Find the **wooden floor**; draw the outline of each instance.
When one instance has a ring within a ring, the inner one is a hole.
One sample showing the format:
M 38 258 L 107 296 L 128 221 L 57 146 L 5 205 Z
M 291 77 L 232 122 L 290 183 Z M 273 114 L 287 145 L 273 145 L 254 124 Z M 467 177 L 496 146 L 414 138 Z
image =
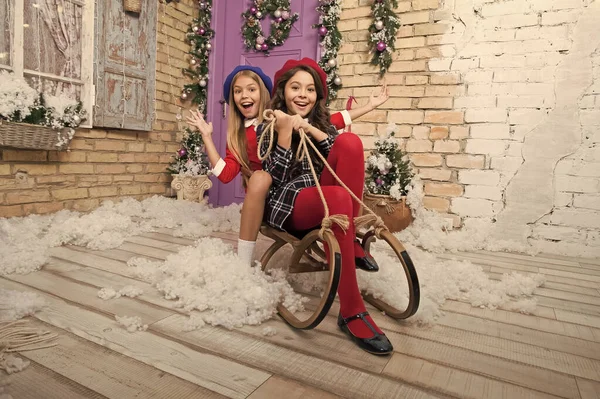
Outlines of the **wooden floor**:
M 443 307 L 445 314 L 434 327 L 426 328 L 400 323 L 373 311 L 374 318 L 394 344 L 395 354 L 387 357 L 377 357 L 361 351 L 338 330 L 336 325 L 337 303 L 316 330 L 305 332 L 292 330 L 277 317 L 258 327 L 229 330 L 208 326 L 196 331 L 182 332 L 185 316 L 144 282 L 135 279 L 125 262 L 131 257 L 141 255 L 161 259 L 193 241 L 172 237 L 167 229 L 128 239 L 120 248 L 96 252 L 77 247 L 53 248 L 51 261 L 41 271 L 27 275 L 11 275 L 0 279 L 0 288 L 38 292 L 50 305 L 31 319 L 30 324 L 59 333 L 58 347 L 21 353 L 32 365 L 22 372 L 7 376 L 0 373 L 0 386 L 15 399 L 28 398 L 254 398 L 415 398 L 438 397 L 473 398 L 600 398 L 600 261 L 551 256 L 531 257 L 513 254 L 465 253 L 457 256 L 481 265 L 495 278 L 508 271 L 540 272 L 546 275 L 548 283 L 537 291 L 538 307 L 534 315 L 476 308 L 462 302 L 448 301 Z M 144 294 L 136 299 L 122 298 L 106 301 L 97 297 L 98 288 L 109 286 L 119 287 L 127 284 L 144 287 Z M 114 314 L 141 317 L 149 326 L 147 331 L 130 334 L 116 324 Z M 266 326 L 275 327 L 279 333 L 271 337 L 261 334 Z M 235 243 L 236 234 L 219 233 L 214 235 Z

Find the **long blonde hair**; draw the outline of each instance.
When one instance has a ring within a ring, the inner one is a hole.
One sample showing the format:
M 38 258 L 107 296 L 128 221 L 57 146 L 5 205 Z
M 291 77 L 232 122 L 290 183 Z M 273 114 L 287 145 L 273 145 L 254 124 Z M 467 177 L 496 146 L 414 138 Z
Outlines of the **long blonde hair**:
M 244 123 L 244 118 L 242 114 L 235 104 L 234 96 L 233 92 L 235 83 L 240 76 L 247 76 L 254 80 L 259 86 L 260 98 L 259 109 L 257 117 L 259 123 L 262 123 L 264 110 L 266 109 L 270 100 L 270 94 L 261 78 L 255 72 L 248 70 L 242 70 L 236 74 L 232 81 L 229 96 L 229 103 L 230 111 L 228 116 L 227 145 L 229 149 L 241 166 L 243 172 L 244 168 L 251 172 L 250 164 L 247 152 L 247 141 Z M 244 187 L 246 187 L 248 178 L 244 173 L 242 173 L 244 180 Z

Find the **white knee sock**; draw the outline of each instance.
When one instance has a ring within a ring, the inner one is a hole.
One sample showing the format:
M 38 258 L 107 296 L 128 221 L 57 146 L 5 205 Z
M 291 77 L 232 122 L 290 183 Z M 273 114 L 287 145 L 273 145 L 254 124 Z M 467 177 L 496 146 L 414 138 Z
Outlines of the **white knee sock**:
M 238 256 L 243 263 L 251 266 L 252 264 L 254 254 L 254 250 L 256 243 L 255 241 L 249 241 L 238 239 Z

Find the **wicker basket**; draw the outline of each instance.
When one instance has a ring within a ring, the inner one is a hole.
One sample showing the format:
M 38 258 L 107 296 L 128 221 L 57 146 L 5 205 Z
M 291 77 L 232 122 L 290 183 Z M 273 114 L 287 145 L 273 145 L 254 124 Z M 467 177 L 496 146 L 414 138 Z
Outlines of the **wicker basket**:
M 364 197 L 363 202 L 380 217 L 391 232 L 397 232 L 402 230 L 409 226 L 413 222 L 413 217 L 410 209 L 406 204 L 406 197 L 402 197 L 401 200 L 396 200 L 387 195 L 377 195 L 368 193 L 364 193 Z
M 20 123 L 10 122 L 0 120 L 0 146 L 10 147 L 24 149 L 34 149 L 45 150 L 62 151 L 67 149 L 74 134 L 68 129 L 60 131 L 44 126 Z
M 123 0 L 123 4 L 124 8 L 125 11 L 137 13 L 141 13 L 142 7 L 142 0 Z

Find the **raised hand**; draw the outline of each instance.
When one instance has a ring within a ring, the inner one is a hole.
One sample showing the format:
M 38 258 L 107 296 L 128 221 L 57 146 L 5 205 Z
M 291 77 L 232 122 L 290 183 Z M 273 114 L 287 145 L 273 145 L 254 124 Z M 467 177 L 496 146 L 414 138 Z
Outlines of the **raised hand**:
M 190 110 L 190 116 L 187 117 L 187 122 L 190 126 L 195 127 L 199 130 L 203 138 L 203 139 L 210 138 L 213 132 L 213 127 L 212 123 L 207 123 L 204 119 L 202 114 L 198 111 Z
M 389 94 L 386 81 L 384 79 L 382 85 L 379 90 L 374 90 L 374 91 L 370 97 L 370 106 L 374 109 L 378 107 L 387 101 L 389 97 Z

